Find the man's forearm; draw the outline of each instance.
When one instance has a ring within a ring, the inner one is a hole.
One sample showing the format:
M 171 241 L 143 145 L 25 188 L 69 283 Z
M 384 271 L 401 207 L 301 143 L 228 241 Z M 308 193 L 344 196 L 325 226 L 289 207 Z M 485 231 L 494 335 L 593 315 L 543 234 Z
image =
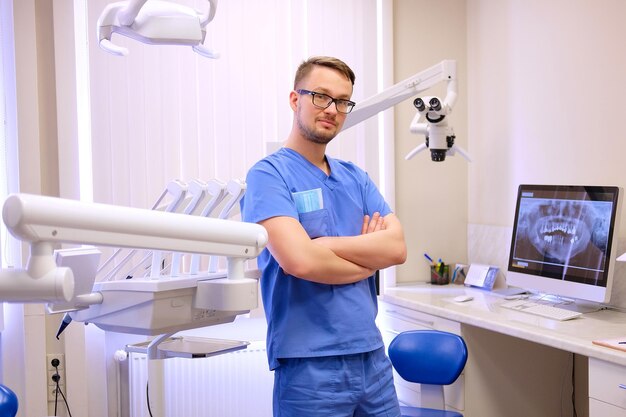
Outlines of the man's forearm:
M 357 282 L 366 278 L 374 274 L 375 270 L 355 263 L 337 255 L 327 248 L 316 245 L 312 242 L 310 247 L 305 250 L 306 255 L 301 257 L 295 262 L 291 261 L 281 263 L 281 266 L 285 272 L 296 277 L 310 281 L 325 284 L 347 284 Z
M 390 219 L 384 230 L 380 230 L 373 233 L 368 233 L 357 236 L 333 237 L 326 237 L 315 239 L 314 242 L 328 248 L 335 254 L 340 257 L 355 263 L 361 265 L 374 269 L 382 269 L 394 265 L 404 263 L 406 259 L 406 247 L 403 232 L 398 220 L 395 218 Z
M 404 245 L 399 243 L 393 236 L 382 236 L 383 232 L 378 232 L 377 236 L 369 235 L 364 235 L 348 237 L 333 237 L 321 239 L 319 243 L 327 247 L 338 256 L 350 261 L 376 270 L 403 263 L 406 259 Z

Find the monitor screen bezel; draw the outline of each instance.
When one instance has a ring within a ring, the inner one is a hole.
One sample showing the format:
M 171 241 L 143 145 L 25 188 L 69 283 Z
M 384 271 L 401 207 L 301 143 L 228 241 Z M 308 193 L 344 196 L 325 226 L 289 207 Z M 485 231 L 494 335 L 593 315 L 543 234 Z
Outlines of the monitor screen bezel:
M 531 291 L 563 297 L 602 303 L 609 302 L 612 287 L 617 246 L 618 228 L 620 220 L 621 204 L 623 191 L 620 187 L 614 186 L 553 185 L 539 184 L 521 184 L 518 189 L 509 257 L 506 280 L 508 285 L 523 288 Z M 531 271 L 514 266 L 514 251 L 517 238 L 521 201 L 526 192 L 543 192 L 566 193 L 577 193 L 584 192 L 594 196 L 600 193 L 610 194 L 614 203 L 612 210 L 610 227 L 606 253 L 606 268 L 603 276 L 605 285 L 596 285 L 552 278 L 535 271 Z

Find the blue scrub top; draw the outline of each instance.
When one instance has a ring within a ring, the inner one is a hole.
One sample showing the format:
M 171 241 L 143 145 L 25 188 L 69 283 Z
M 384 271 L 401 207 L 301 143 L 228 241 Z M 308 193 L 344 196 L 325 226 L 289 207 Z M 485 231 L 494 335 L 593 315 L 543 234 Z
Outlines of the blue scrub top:
M 286 274 L 266 248 L 257 259 L 258 265 L 262 272 L 261 289 L 268 327 L 267 348 L 270 370 L 279 367 L 279 358 L 315 357 L 369 352 L 383 346 L 381 335 L 375 324 L 377 308 L 374 276 L 352 284 L 338 285 L 319 284 Z M 242 220 L 255 223 L 277 216 L 287 216 L 297 218 L 312 239 L 323 236 L 354 236 L 360 234 L 364 215 L 371 215 L 377 211 L 384 216 L 392 212 L 376 187 L 365 172 L 354 164 L 326 157 L 331 171 L 330 177 L 292 149 L 282 148 L 253 166 L 246 177 L 247 189 L 241 204 Z

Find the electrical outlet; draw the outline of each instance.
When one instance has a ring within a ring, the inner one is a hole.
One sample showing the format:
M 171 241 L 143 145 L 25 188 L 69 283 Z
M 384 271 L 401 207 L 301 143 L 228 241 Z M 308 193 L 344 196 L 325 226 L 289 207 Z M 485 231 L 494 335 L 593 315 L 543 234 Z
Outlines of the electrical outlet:
M 52 361 L 55 359 L 59 360 L 58 370 L 64 369 L 63 370 L 65 369 L 65 363 L 64 354 L 60 353 L 55 353 L 57 354 L 47 354 L 47 370 L 52 371 L 56 368 L 52 365 Z
M 47 387 L 48 393 L 48 400 L 49 402 L 54 401 L 59 398 L 62 398 L 60 392 L 58 396 L 56 395 L 57 385 L 51 378 L 50 380 Z M 62 392 L 65 392 L 65 385 L 63 382 L 64 380 L 62 376 L 59 382 L 58 387 Z
M 53 375 L 58 374 L 60 378 L 58 384 L 59 388 L 63 391 L 65 390 L 65 365 L 64 354 L 47 354 L 46 358 L 47 362 L 47 371 L 48 393 L 48 401 L 54 401 L 61 396 L 57 396 L 57 383 L 53 379 Z M 54 360 L 60 361 L 56 367 L 52 364 Z
M 63 399 L 60 392 L 57 396 L 57 389 L 56 385 L 52 386 L 48 386 L 48 402 L 52 402 L 56 400 L 61 401 L 63 401 Z M 61 392 L 63 390 L 62 386 L 61 388 Z

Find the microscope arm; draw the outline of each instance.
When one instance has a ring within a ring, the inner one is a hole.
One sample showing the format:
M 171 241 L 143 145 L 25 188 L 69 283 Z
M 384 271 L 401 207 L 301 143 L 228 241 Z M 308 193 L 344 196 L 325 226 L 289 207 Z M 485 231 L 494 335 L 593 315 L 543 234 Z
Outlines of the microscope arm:
M 444 60 L 438 64 L 420 72 L 357 104 L 354 109 L 348 116 L 344 124 L 343 131 L 399 103 L 424 91 L 443 81 L 447 81 L 447 95 L 444 101 L 444 105 L 450 108 L 454 106 L 457 96 L 456 65 L 456 61 L 452 60 Z

